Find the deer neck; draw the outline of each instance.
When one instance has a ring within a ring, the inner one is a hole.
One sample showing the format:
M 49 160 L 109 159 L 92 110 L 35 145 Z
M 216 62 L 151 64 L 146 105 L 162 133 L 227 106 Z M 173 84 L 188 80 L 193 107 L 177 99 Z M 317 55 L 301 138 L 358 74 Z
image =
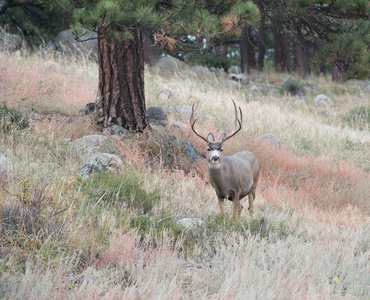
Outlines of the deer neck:
M 221 192 L 224 183 L 225 177 L 224 179 L 225 170 L 225 166 L 224 162 L 221 164 L 215 164 L 209 163 L 208 166 L 209 173 L 210 175 L 210 179 L 213 187 Z

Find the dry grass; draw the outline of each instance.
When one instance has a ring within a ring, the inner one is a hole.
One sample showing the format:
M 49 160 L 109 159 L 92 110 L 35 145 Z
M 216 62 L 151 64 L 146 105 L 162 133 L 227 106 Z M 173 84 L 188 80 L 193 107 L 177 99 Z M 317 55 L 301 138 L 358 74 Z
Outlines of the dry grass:
M 79 110 L 94 99 L 97 83 L 97 69 L 86 63 L 59 62 L 60 70 L 44 69 L 41 58 L 34 56 L 7 56 L 0 54 L 1 67 L 0 96 L 10 107 L 31 107 L 38 112 L 70 115 L 71 122 L 67 123 L 55 118 L 32 121 L 26 130 L 0 131 L 1 152 L 13 162 L 13 169 L 7 181 L 3 180 L 0 190 L 0 298 L 11 299 L 170 299 L 367 299 L 370 293 L 370 263 L 369 151 L 370 133 L 329 124 L 327 117 L 311 104 L 298 107 L 290 96 L 265 96 L 227 87 L 222 78 L 206 81 L 178 74 L 163 79 L 155 69 L 146 69 L 146 90 L 147 106 L 190 105 L 197 100 L 201 100 L 202 115 L 198 125 L 201 132 L 213 131 L 218 135 L 224 130 L 231 131 L 233 115 L 231 97 L 243 109 L 245 126 L 236 139 L 224 146 L 228 155 L 247 148 L 257 154 L 262 164 L 262 172 L 257 194 L 255 215 L 251 218 L 245 211 L 239 222 L 231 221 L 231 213 L 221 219 L 214 191 L 210 185 L 205 165 L 199 164 L 189 175 L 180 170 L 168 171 L 160 164 L 148 164 L 149 157 L 142 146 L 143 138 L 112 138 L 128 158 L 121 179 L 152 207 L 143 215 L 137 207 L 128 210 L 130 198 L 115 186 L 118 177 L 108 175 L 94 181 L 94 193 L 88 192 L 89 181 L 82 181 L 76 173 L 82 162 L 71 146 L 71 141 L 79 137 L 97 132 L 90 119 L 79 116 Z M 322 77 L 306 79 L 305 84 L 328 94 L 337 105 L 331 110 L 339 113 L 354 106 L 351 97 L 361 96 L 360 83 L 352 82 L 339 86 Z M 170 126 L 163 131 L 193 143 L 202 153 L 205 145 L 186 126 L 181 129 Z M 277 149 L 268 144 L 257 142 L 256 137 L 268 132 L 275 134 L 282 142 L 282 149 Z M 204 222 L 203 226 L 187 231 L 175 222 L 182 218 L 198 218 Z M 267 83 L 281 83 L 283 78 L 280 74 L 254 74 L 253 81 L 262 78 Z M 157 97 L 157 88 L 169 88 L 173 94 L 172 99 Z M 187 125 L 188 117 L 171 113 L 168 122 L 180 121 Z M 6 220 L 5 214 L 17 217 Z M 231 212 L 231 203 L 227 203 L 227 211 Z M 99 194 L 100 189 L 112 196 Z

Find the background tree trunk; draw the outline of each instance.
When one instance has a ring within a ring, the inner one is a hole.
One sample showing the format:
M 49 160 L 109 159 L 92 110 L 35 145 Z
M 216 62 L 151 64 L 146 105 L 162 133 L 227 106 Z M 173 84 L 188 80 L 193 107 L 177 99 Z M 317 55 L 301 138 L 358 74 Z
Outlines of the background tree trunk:
M 151 66 L 156 64 L 158 61 L 160 57 L 160 48 L 158 45 L 154 45 L 152 40 L 149 36 L 145 35 L 144 36 L 144 62 L 147 64 L 151 65 Z
M 307 48 L 302 45 L 300 41 L 296 39 L 295 41 L 294 39 L 294 52 L 295 70 L 300 76 L 304 77 L 310 74 L 311 70 L 309 65 L 310 55 Z
M 132 38 L 119 41 L 113 38 L 108 39 L 99 33 L 98 37 L 99 65 L 99 81 L 98 94 L 96 100 L 96 105 L 98 116 L 97 121 L 99 125 L 106 127 L 112 124 L 120 125 L 129 130 L 142 131 L 147 127 L 147 121 L 145 115 L 146 109 L 145 105 L 144 84 L 144 66 L 143 35 L 141 30 L 132 31 Z
M 220 45 L 219 48 L 219 52 L 221 57 L 227 59 L 228 49 L 228 44 L 226 40 L 225 42 Z
M 242 34 L 240 40 L 241 65 L 241 66 L 243 74 L 244 73 L 250 73 L 250 68 L 255 68 L 256 66 L 255 49 L 252 40 L 251 26 L 245 26 L 247 27 L 243 28 Z
M 272 29 L 273 34 L 274 38 L 274 52 L 275 68 L 276 72 L 289 72 L 292 70 L 292 66 L 290 57 L 289 44 L 286 34 L 283 27 L 281 23 L 274 23 Z
M 338 82 L 343 82 L 344 80 L 343 72 L 339 67 L 337 64 L 333 63 L 332 68 L 332 80 Z
M 264 16 L 262 16 L 261 20 L 261 24 L 259 28 L 258 39 L 258 52 L 257 65 L 259 70 L 262 71 L 264 66 L 264 61 L 266 50 L 266 42 L 267 44 L 266 37 L 266 32 L 267 30 Z

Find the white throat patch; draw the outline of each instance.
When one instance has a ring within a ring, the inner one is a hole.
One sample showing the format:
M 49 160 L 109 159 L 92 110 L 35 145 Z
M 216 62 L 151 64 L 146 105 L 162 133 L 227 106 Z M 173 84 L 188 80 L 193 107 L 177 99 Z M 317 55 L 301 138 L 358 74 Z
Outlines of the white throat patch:
M 221 163 L 219 162 L 209 162 L 208 164 L 208 168 L 211 169 L 219 169 L 221 167 Z

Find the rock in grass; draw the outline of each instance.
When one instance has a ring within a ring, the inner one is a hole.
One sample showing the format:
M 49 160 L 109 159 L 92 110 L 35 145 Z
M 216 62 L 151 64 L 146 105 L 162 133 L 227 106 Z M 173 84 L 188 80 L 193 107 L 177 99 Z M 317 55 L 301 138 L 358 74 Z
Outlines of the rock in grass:
M 363 93 L 364 92 L 370 93 L 370 81 L 368 81 L 364 86 L 362 89 Z
M 22 44 L 22 38 L 17 35 L 9 33 L 4 32 L 0 32 L 0 51 L 15 51 L 21 48 Z
M 238 66 L 232 65 L 234 66 L 230 66 L 227 71 L 228 74 L 234 73 L 235 74 L 242 74 L 242 71 L 240 67 Z
M 171 98 L 172 96 L 172 92 L 170 90 L 166 89 L 158 89 L 156 92 L 156 96 L 159 98 L 164 99 L 162 100 L 167 100 Z
M 214 76 L 210 69 L 206 67 L 202 66 L 193 66 L 192 68 L 192 72 L 191 74 L 200 79 L 212 79 Z
M 8 182 L 10 177 L 13 170 L 13 165 L 10 159 L 9 159 L 2 154 L 0 152 L 0 183 L 6 183 Z
M 125 156 L 120 149 L 116 146 L 112 140 L 107 137 L 103 135 L 90 135 L 78 139 L 73 142 L 76 149 L 82 156 L 85 161 L 91 156 L 95 154 L 107 153 L 116 155 L 123 159 Z
M 106 153 L 102 153 L 100 154 L 95 154 L 88 158 L 84 164 L 79 170 L 82 178 L 86 178 L 92 174 L 98 172 L 107 171 L 115 173 L 119 173 L 121 172 L 121 168 L 123 164 L 122 160 L 117 156 L 112 154 Z
M 323 94 L 318 94 L 313 100 L 314 103 L 316 107 L 332 107 L 333 105 L 333 101 L 327 96 Z
M 92 113 L 95 109 L 95 103 L 87 103 L 84 109 L 84 115 L 88 115 Z
M 230 73 L 229 76 L 230 79 L 239 83 L 243 84 L 247 84 L 249 83 L 249 79 L 246 75 L 242 74 Z
M 149 122 L 155 125 L 161 125 L 165 126 L 166 124 L 167 119 L 167 115 L 161 107 L 153 106 L 154 107 L 149 107 L 146 111 L 146 116 Z
M 112 124 L 106 128 L 108 132 L 112 135 L 129 135 L 130 133 L 130 131 L 126 129 L 122 126 L 114 124 Z
M 204 225 L 204 222 L 202 220 L 195 218 L 184 218 L 177 221 L 177 224 L 184 227 L 185 229 L 189 230 L 200 227 L 200 226 Z
M 257 138 L 257 141 L 262 142 L 267 142 L 273 146 L 277 148 L 281 148 L 281 144 L 277 137 L 274 135 L 270 133 L 267 133 Z

